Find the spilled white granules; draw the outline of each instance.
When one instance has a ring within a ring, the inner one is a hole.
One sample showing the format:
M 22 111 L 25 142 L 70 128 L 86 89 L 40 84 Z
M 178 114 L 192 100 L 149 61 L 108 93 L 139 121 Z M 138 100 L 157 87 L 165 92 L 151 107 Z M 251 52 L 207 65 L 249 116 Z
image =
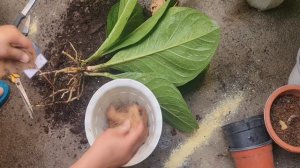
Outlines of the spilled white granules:
M 192 136 L 185 142 L 174 150 L 172 151 L 171 155 L 165 164 L 165 168 L 174 168 L 181 167 L 183 164 L 188 158 L 190 156 L 200 147 L 208 143 L 212 136 L 212 135 L 216 129 L 221 127 L 224 123 L 225 116 L 226 117 L 233 117 L 243 99 L 243 95 L 244 94 L 240 93 L 239 94 L 229 97 L 219 103 L 219 104 L 214 110 L 204 117 L 202 121 L 199 125 L 199 128 L 196 133 Z

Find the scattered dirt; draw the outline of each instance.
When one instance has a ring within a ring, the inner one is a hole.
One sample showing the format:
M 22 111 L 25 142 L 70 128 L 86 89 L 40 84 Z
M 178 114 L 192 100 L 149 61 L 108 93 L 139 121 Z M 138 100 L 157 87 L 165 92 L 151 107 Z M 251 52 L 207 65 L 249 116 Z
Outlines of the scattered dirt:
M 75 51 L 71 47 L 70 42 L 72 44 L 82 59 L 87 57 L 96 51 L 106 38 L 105 31 L 107 14 L 112 5 L 115 3 L 115 0 L 110 1 L 96 0 L 73 0 L 70 4 L 66 12 L 66 15 L 61 17 L 63 21 L 61 27 L 63 33 L 57 33 L 55 40 L 49 43 L 44 53 L 49 61 L 48 65 L 41 71 L 51 71 L 61 69 L 70 66 L 72 63 L 67 57 L 62 54 L 62 50 L 72 55 L 75 55 Z M 84 114 L 88 103 L 94 92 L 102 85 L 108 81 L 108 79 L 100 78 L 84 78 L 85 84 L 83 95 L 80 99 L 68 104 L 59 104 L 50 106 L 46 106 L 46 113 L 45 117 L 51 126 L 50 129 L 61 128 L 63 125 L 70 124 L 74 127 L 69 130 L 76 135 L 81 135 L 83 138 L 80 143 L 87 143 L 84 133 Z M 52 102 L 47 97 L 52 94 L 52 85 L 44 78 L 40 76 L 34 78 L 33 85 L 39 89 L 40 93 L 46 98 L 37 104 L 47 104 Z M 68 76 L 66 75 L 57 79 L 55 87 L 64 86 L 67 80 Z M 49 77 L 50 81 L 53 78 Z
M 178 135 L 177 134 L 177 132 L 175 128 L 174 127 L 171 131 L 171 135 L 174 136 Z
M 196 119 L 198 122 L 202 120 L 202 118 L 198 113 L 196 116 Z
M 271 109 L 271 121 L 275 131 L 280 138 L 284 141 L 291 145 L 296 146 L 300 146 L 300 98 L 296 96 L 292 95 L 283 95 L 285 96 L 278 97 L 274 102 Z M 284 123 L 287 127 L 288 128 L 282 129 L 282 124 Z

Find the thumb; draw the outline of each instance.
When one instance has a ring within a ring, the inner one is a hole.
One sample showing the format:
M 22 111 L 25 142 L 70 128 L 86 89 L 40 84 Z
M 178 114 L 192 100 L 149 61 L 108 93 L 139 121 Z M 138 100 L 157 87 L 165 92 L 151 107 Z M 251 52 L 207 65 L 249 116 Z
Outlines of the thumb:
M 3 95 L 4 91 L 2 87 L 0 87 L 0 97 Z
M 129 120 L 125 120 L 127 121 L 123 122 L 123 124 L 115 128 L 115 130 L 119 133 L 123 134 L 127 134 L 130 130 L 131 126 L 131 124 Z
M 30 59 L 29 55 L 25 53 L 25 52 L 20 49 L 12 47 L 8 47 L 6 51 L 7 52 L 2 55 L 1 54 L 1 58 L 9 59 L 19 61 L 24 63 L 28 63 L 30 60 Z

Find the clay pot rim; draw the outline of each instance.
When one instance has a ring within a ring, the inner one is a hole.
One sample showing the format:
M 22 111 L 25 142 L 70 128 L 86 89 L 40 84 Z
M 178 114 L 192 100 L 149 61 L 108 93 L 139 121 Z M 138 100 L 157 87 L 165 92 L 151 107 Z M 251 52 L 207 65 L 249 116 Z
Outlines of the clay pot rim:
M 274 91 L 269 97 L 265 105 L 264 112 L 264 119 L 267 130 L 270 136 L 275 142 L 277 144 L 281 147 L 288 151 L 295 153 L 300 153 L 300 147 L 296 147 L 289 144 L 281 140 L 273 128 L 271 121 L 271 114 L 270 116 L 271 111 L 271 107 L 275 99 L 279 96 L 284 94 L 285 92 L 290 91 L 296 90 L 300 92 L 300 86 L 296 85 L 287 85 L 283 86 Z

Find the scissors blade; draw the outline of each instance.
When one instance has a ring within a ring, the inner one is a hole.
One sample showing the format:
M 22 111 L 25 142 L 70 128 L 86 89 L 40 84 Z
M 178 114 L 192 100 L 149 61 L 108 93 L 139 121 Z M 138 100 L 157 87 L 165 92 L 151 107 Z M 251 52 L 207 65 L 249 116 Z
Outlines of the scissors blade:
M 29 15 L 26 20 L 22 31 L 22 34 L 26 36 L 29 34 L 29 30 L 31 21 L 31 19 L 30 15 Z
M 22 11 L 21 13 L 25 16 L 27 15 L 27 14 L 34 4 L 36 0 L 30 0 L 26 5 Z
M 33 119 L 33 111 L 32 106 L 30 102 L 27 94 L 19 78 L 18 78 L 16 82 L 16 85 L 20 92 L 21 92 L 22 98 L 25 104 L 27 110 L 31 118 Z

